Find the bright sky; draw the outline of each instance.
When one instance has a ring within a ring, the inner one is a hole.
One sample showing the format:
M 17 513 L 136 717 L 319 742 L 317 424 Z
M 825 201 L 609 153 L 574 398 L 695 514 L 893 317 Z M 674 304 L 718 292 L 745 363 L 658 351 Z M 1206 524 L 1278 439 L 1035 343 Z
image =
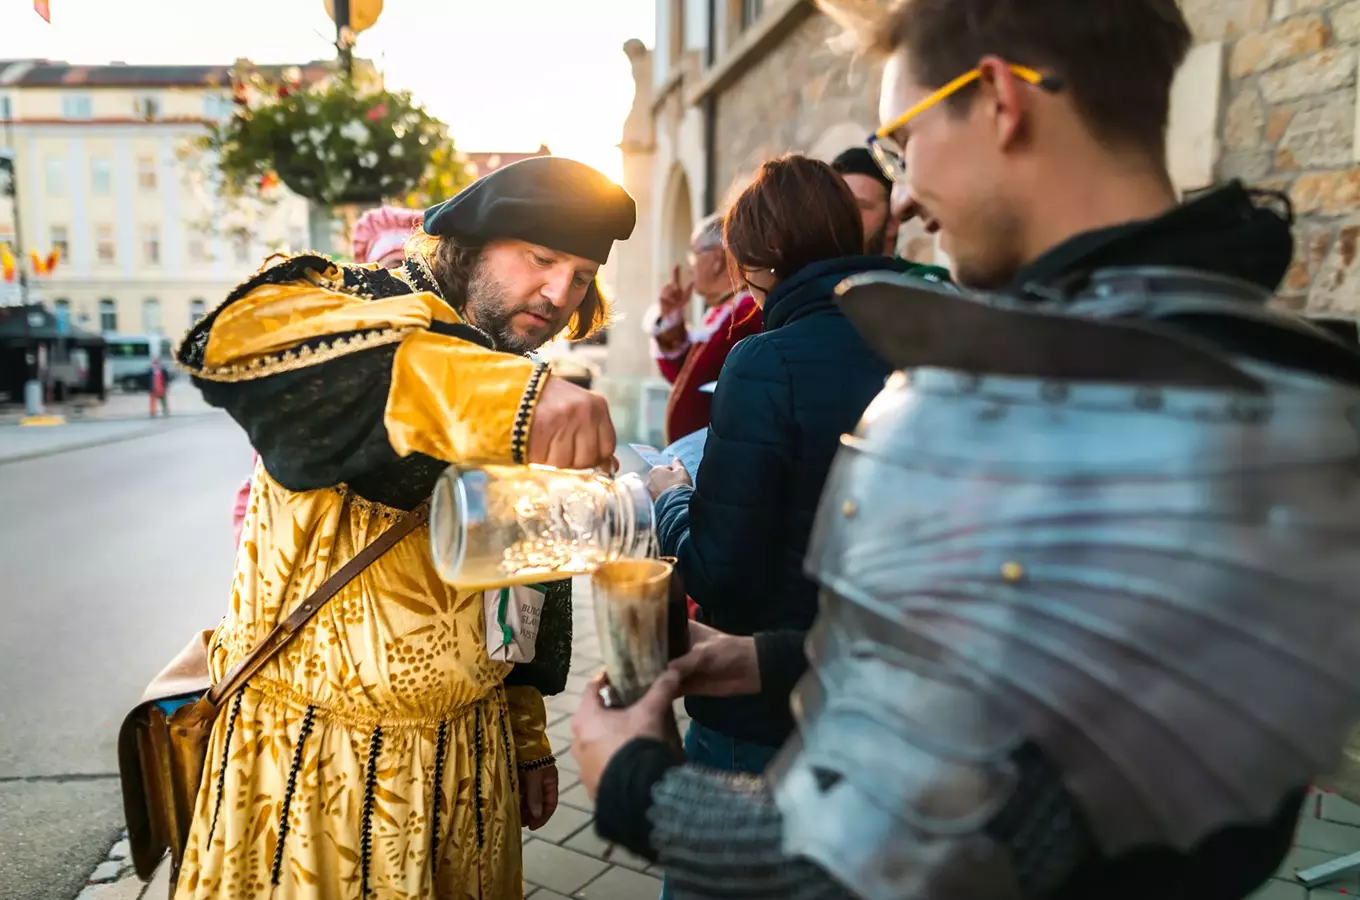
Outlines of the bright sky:
M 383 15 L 372 29 L 361 34 L 355 54 L 375 60 L 392 88 L 409 89 L 430 112 L 445 121 L 462 150 L 532 151 L 545 142 L 555 154 L 580 159 L 618 180 L 622 164 L 616 146 L 634 93 L 631 71 L 621 46 L 631 37 L 652 45 L 655 4 L 650 0 L 386 0 Z M 333 27 L 320 0 L 50 0 L 53 24 L 44 23 L 27 0 L 0 0 L 0 59 L 41 57 L 76 63 L 223 64 L 245 55 L 258 63 L 297 62 L 333 57 Z

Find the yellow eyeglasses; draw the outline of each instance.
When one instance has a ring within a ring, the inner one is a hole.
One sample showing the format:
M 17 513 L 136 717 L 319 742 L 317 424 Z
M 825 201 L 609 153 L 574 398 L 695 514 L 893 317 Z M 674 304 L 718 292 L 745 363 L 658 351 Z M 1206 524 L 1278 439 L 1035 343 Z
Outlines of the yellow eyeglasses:
M 905 165 L 901 149 L 892 145 L 890 136 L 923 112 L 944 100 L 981 77 L 981 69 L 974 68 L 933 92 L 914 105 L 896 119 L 880 128 L 867 139 L 867 146 L 880 168 L 888 178 L 898 182 L 905 177 Z M 1062 89 L 1061 80 L 1055 76 L 1042 74 L 1028 67 L 1009 64 L 1008 69 L 1018 78 L 1051 93 Z

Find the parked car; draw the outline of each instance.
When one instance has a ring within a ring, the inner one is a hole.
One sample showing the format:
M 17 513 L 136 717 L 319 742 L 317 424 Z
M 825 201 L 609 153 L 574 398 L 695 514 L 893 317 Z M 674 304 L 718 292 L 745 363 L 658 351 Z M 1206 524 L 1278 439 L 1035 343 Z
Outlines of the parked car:
M 152 360 L 159 360 L 164 370 L 167 384 L 177 377 L 178 371 L 173 360 L 171 342 L 161 335 L 106 335 L 108 375 L 107 381 L 126 392 L 150 391 L 151 386 Z

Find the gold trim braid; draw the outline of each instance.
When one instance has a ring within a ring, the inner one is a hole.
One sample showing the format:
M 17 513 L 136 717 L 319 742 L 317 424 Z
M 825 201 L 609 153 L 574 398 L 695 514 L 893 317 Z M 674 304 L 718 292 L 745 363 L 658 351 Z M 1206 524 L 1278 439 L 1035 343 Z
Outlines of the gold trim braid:
M 258 357 L 242 364 L 213 368 L 186 368 L 194 377 L 217 382 L 236 382 L 252 380 L 312 366 L 363 350 L 400 342 L 415 329 L 411 328 L 385 328 L 372 331 L 322 340 L 316 344 Z

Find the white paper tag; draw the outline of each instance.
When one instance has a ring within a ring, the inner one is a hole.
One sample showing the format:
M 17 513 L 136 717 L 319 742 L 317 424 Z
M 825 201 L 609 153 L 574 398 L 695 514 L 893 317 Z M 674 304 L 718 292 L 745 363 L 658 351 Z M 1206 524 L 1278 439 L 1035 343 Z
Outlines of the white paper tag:
M 483 597 L 488 655 L 493 660 L 510 663 L 525 663 L 533 661 L 541 613 L 545 599 L 545 592 L 538 587 L 521 585 L 503 589 L 491 589 L 483 592 Z

